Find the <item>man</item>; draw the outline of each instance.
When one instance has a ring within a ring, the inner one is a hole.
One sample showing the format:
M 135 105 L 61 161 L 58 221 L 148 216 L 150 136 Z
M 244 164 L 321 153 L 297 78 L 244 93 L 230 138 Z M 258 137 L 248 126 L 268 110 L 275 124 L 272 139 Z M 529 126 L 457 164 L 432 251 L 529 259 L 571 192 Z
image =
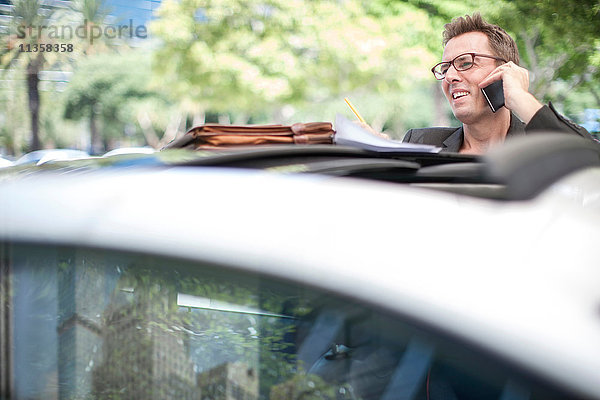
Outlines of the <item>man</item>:
M 470 154 L 482 154 L 491 146 L 513 136 L 522 135 L 538 130 L 577 134 L 592 139 L 586 130 L 563 117 L 551 105 L 547 106 L 543 105 L 528 91 L 529 83 L 528 71 L 519 66 L 519 53 L 515 42 L 502 28 L 485 22 L 478 12 L 472 16 L 460 17 L 445 25 L 443 36 L 445 46 L 441 62 L 432 69 L 435 77 L 441 81 L 443 93 L 449 102 L 454 115 L 463 125 L 459 128 L 429 128 L 409 130 L 402 141 L 406 142 L 428 144 L 442 147 L 442 151 Z M 505 106 L 493 113 L 480 89 L 485 87 L 498 80 L 502 80 L 505 100 Z

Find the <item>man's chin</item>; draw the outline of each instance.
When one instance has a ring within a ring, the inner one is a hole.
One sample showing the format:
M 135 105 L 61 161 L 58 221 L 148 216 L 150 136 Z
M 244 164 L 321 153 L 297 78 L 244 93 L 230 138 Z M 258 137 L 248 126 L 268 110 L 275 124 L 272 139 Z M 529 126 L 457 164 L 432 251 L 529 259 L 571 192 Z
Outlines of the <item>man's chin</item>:
M 455 118 L 464 124 L 467 124 L 472 123 L 473 117 L 472 113 L 469 112 L 465 110 L 457 110 L 453 109 L 453 114 Z
M 452 110 L 455 117 L 459 121 L 464 124 L 474 124 L 487 118 L 488 116 L 486 111 L 479 110 L 475 110 L 472 108 L 453 108 Z M 494 114 L 488 109 L 490 115 Z

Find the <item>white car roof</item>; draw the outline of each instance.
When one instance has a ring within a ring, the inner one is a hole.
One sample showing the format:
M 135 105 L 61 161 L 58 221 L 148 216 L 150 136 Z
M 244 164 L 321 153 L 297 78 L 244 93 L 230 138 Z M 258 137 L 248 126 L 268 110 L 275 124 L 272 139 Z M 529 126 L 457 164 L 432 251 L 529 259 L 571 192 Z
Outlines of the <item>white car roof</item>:
M 423 321 L 520 364 L 552 380 L 592 396 L 600 397 L 600 271 L 596 247 L 600 231 L 600 168 L 588 169 L 570 175 L 530 202 L 491 201 L 399 185 L 312 176 L 287 176 L 231 169 L 170 168 L 161 170 L 102 172 L 58 176 L 51 173 L 3 182 L 0 187 L 0 238 L 16 241 L 59 243 L 137 251 L 216 262 L 305 283 L 347 295 Z

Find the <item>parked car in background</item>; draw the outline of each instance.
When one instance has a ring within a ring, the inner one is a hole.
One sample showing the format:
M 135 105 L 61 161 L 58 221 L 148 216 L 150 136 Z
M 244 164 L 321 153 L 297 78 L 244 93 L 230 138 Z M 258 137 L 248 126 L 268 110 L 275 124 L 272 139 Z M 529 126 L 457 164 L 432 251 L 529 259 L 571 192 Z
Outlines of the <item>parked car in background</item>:
M 48 162 L 54 161 L 75 160 L 89 157 L 89 154 L 85 151 L 73 149 L 47 149 L 43 150 L 39 150 L 33 151 L 22 156 L 15 161 L 15 165 L 31 164 L 35 164 L 39 165 Z
M 0 168 L 9 167 L 7 166 L 11 166 L 15 163 L 14 162 L 8 159 L 1 157 L 0 158 Z
M 339 146 L 286 146 L 236 150 L 191 152 L 178 150 L 7 168 L 0 173 L 1 346 L 2 398 L 21 399 L 71 398 L 212 399 L 553 399 L 600 398 L 600 299 L 597 284 L 600 280 L 596 242 L 600 236 L 600 152 L 598 143 L 561 135 L 517 140 L 483 158 L 456 154 L 376 153 Z
M 119 148 L 111 150 L 107 152 L 102 156 L 104 157 L 108 157 L 116 155 L 129 154 L 151 154 L 155 152 L 155 149 L 154 149 L 150 147 L 122 147 L 124 148 Z

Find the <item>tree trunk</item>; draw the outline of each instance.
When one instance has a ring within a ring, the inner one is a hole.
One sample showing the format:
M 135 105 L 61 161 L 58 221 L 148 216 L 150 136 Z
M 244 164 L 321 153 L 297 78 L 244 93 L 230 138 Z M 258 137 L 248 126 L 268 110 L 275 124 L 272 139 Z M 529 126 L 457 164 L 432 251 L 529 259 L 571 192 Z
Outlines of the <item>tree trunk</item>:
M 39 119 L 40 107 L 39 84 L 39 75 L 40 65 L 37 59 L 33 59 L 28 63 L 27 70 L 28 103 L 30 112 L 31 132 L 31 144 L 30 151 L 33 151 L 41 149 L 41 145 L 39 135 Z
M 99 154 L 103 151 L 103 146 L 101 138 L 100 139 L 98 129 L 97 127 L 96 118 L 94 110 L 92 110 L 89 121 L 90 135 L 90 154 L 93 155 Z
M 139 111 L 137 117 L 138 123 L 142 130 L 142 132 L 148 145 L 157 150 L 161 148 L 161 142 L 153 128 L 151 119 L 146 111 Z

